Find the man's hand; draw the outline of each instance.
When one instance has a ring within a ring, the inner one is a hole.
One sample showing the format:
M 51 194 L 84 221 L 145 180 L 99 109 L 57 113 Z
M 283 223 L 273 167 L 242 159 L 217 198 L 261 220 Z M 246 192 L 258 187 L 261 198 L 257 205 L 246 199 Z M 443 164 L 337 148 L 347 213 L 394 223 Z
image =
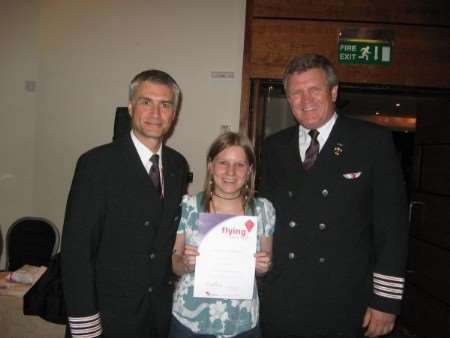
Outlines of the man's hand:
M 379 311 L 369 307 L 366 311 L 364 318 L 362 327 L 367 328 L 365 332 L 365 336 L 368 337 L 373 338 L 385 335 L 389 333 L 393 330 L 395 322 L 396 315 L 384 312 Z

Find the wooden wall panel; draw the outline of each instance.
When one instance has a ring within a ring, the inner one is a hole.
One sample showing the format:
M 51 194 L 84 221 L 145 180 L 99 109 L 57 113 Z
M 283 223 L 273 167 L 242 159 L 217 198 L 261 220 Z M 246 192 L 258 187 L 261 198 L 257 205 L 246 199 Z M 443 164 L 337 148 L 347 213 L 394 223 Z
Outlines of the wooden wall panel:
M 309 52 L 324 54 L 337 65 L 338 74 L 343 82 L 366 84 L 439 88 L 446 89 L 450 88 L 450 0 L 432 0 L 428 1 L 418 0 L 351 0 L 341 1 L 319 0 L 247 0 L 246 30 L 244 50 L 244 61 L 242 87 L 240 130 L 248 130 L 248 111 L 250 103 L 251 80 L 257 78 L 280 79 L 286 65 L 294 56 Z M 389 30 L 395 32 L 393 55 L 393 62 L 390 66 L 372 65 L 338 65 L 337 52 L 338 33 L 344 28 L 367 28 Z
M 445 144 L 439 145 L 422 146 L 422 165 L 420 179 L 420 191 L 423 191 L 437 194 L 450 196 L 450 183 L 449 179 L 450 167 L 450 144 Z
M 420 201 L 420 203 L 415 203 L 413 207 L 411 221 L 411 235 L 416 238 L 438 246 L 450 249 L 450 197 L 444 196 L 425 194 L 419 194 L 421 193 L 415 195 L 415 200 Z
M 375 1 L 371 0 L 351 0 L 341 1 L 319 0 L 254 0 L 254 17 L 302 19 L 334 20 L 339 21 L 357 21 L 408 24 L 441 25 L 446 26 L 450 26 L 450 2 L 446 0 L 431 0 L 427 1 L 419 0 L 379 0 Z
M 450 272 L 449 268 L 450 264 L 450 256 L 447 250 L 436 247 L 419 240 L 413 240 L 410 253 L 414 258 L 410 267 L 413 272 L 408 275 L 408 280 L 417 286 L 431 294 L 434 297 L 445 303 L 450 304 Z
M 442 338 L 450 336 L 450 314 L 445 304 L 432 297 L 426 292 L 410 283 L 407 283 L 406 288 L 406 292 L 407 296 L 404 301 L 401 319 L 403 325 L 407 325 L 408 329 L 413 331 L 418 337 L 429 338 Z
M 418 108 L 422 113 L 418 115 L 416 142 L 418 144 L 425 144 L 436 143 L 440 144 L 445 143 L 450 144 L 450 134 L 448 128 L 450 125 L 450 100 L 446 97 L 441 99 L 435 99 L 431 100 L 427 103 L 428 111 L 421 107 Z M 450 78 L 450 74 L 446 75 Z
M 252 38 L 250 48 L 249 77 L 254 78 L 281 78 L 285 66 L 294 56 L 312 52 L 322 54 L 334 61 L 341 81 L 346 82 L 405 86 L 450 88 L 450 28 L 444 28 L 409 26 L 399 26 L 375 24 L 362 24 L 338 22 L 326 22 L 302 20 L 287 20 L 253 19 L 251 25 Z M 343 65 L 337 64 L 338 56 L 337 44 L 339 31 L 351 27 L 390 30 L 395 33 L 392 65 L 387 66 L 381 65 Z
M 404 311 L 403 316 L 408 325 L 418 336 L 433 337 L 450 337 L 450 226 L 450 130 L 450 103 L 447 97 L 443 96 L 427 104 L 428 111 L 420 107 L 417 122 L 416 136 L 417 160 L 417 180 L 411 212 L 411 243 L 408 261 L 408 286 L 413 284 L 414 288 L 408 288 L 404 299 L 410 308 Z M 415 288 L 417 292 L 411 292 Z

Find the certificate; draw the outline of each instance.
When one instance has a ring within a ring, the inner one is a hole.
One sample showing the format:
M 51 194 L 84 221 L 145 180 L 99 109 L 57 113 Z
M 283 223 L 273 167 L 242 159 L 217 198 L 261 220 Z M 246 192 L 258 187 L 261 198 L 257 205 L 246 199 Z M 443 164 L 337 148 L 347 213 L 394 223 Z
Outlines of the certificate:
M 196 259 L 194 283 L 194 297 L 233 299 L 251 299 L 253 295 L 255 272 L 255 259 L 257 235 L 257 218 L 253 216 L 240 216 L 220 214 L 200 213 L 199 218 L 199 237 L 200 242 L 198 247 L 199 255 Z

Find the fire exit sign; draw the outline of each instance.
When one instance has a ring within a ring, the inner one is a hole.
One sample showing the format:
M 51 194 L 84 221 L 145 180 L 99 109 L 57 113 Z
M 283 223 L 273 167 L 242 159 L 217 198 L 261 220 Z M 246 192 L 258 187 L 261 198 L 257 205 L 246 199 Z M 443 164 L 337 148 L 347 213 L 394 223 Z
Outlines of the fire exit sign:
M 339 40 L 338 45 L 338 60 L 340 64 L 378 64 L 387 65 L 392 63 L 392 46 L 389 42 L 373 40 L 355 39 L 349 39 L 347 40 Z

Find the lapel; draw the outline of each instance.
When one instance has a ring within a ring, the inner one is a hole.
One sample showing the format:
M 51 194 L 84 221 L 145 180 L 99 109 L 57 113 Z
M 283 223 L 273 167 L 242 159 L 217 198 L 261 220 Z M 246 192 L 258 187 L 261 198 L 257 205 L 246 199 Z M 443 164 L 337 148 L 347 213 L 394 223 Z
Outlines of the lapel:
M 177 182 L 176 177 L 176 165 L 173 160 L 173 158 L 170 153 L 170 151 L 163 143 L 162 154 L 163 177 L 164 189 L 164 200 L 166 205 L 169 205 L 171 202 L 176 200 L 175 195 L 178 190 L 175 185 Z
M 304 172 L 302 167 L 299 149 L 298 132 L 298 126 L 292 128 L 286 136 L 286 142 L 282 142 L 279 144 L 283 145 L 278 149 L 277 159 L 282 166 L 282 172 L 278 174 L 286 175 L 287 182 L 290 182 L 296 185 L 301 183 L 301 175 L 299 175 L 299 171 Z

